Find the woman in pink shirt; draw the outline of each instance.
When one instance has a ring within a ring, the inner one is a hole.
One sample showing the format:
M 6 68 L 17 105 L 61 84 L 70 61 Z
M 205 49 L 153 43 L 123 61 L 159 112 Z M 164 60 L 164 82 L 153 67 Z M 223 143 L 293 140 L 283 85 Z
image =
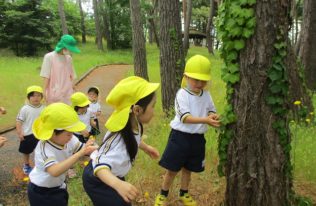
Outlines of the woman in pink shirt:
M 45 55 L 41 69 L 40 75 L 44 80 L 44 96 L 48 105 L 55 102 L 63 102 L 70 105 L 70 97 L 73 93 L 74 79 L 76 78 L 76 74 L 74 70 L 72 62 L 72 58 L 69 52 L 76 53 L 80 53 L 80 51 L 76 45 L 77 43 L 73 36 L 67 34 L 62 36 L 55 49 L 55 50 Z

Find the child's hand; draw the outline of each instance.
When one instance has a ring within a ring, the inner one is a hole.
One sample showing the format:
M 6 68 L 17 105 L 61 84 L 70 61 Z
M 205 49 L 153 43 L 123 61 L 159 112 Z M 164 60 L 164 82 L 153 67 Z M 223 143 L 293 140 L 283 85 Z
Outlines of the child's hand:
M 83 130 L 82 132 L 81 130 L 81 134 L 85 137 L 89 137 L 90 135 L 88 131 L 87 130 Z
M 91 139 L 89 139 L 81 150 L 82 154 L 85 155 L 89 155 L 94 151 L 97 149 L 99 149 L 97 148 L 99 147 L 94 145 L 95 140 Z
M 158 150 L 155 148 L 149 145 L 146 147 L 146 152 L 152 159 L 156 159 L 159 158 L 160 154 Z
M 0 137 L 0 147 L 2 147 L 5 143 L 7 140 L 5 137 L 1 136 Z
M 138 194 L 138 189 L 137 191 L 136 187 L 129 183 L 124 181 L 120 181 L 115 187 L 115 189 L 119 194 L 126 202 L 130 202 L 136 198 Z
M 2 115 L 6 114 L 6 109 L 4 107 L 0 107 L 0 114 L 4 114 Z
M 97 126 L 95 121 L 92 121 L 91 124 L 92 127 L 96 128 Z
M 20 141 L 24 141 L 25 140 L 23 132 L 22 131 L 19 135 L 18 133 L 18 136 L 20 140 Z
M 212 115 L 211 113 L 208 117 L 208 121 L 207 124 L 214 127 L 218 127 L 220 126 L 219 115 L 217 114 L 212 113 Z

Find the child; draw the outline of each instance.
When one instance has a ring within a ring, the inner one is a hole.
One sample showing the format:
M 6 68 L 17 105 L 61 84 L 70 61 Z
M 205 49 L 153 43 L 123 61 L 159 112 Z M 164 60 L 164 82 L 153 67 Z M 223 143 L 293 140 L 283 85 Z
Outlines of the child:
M 92 127 L 96 127 L 96 123 L 94 121 L 94 116 L 90 110 L 88 110 L 89 104 L 91 103 L 88 98 L 84 93 L 80 92 L 75 92 L 77 93 L 72 94 L 71 99 L 72 106 L 77 113 L 79 117 L 80 120 L 86 125 L 86 129 L 82 131 L 79 133 L 75 132 L 74 135 L 78 137 L 79 140 L 83 143 L 87 142 L 87 141 L 89 137 L 92 133 L 91 132 Z
M 84 155 L 88 155 L 97 148 L 92 145 L 94 140 L 89 140 L 86 145 L 79 142 L 77 138 L 73 136 L 73 132 L 81 131 L 85 129 L 86 125 L 80 121 L 77 115 L 71 107 L 63 103 L 53 103 L 45 108 L 40 115 L 34 122 L 32 127 L 35 137 L 40 140 L 35 150 L 35 166 L 29 176 L 30 178 L 30 182 L 28 186 L 28 197 L 31 206 L 57 206 L 66 206 L 68 203 L 68 194 L 65 183 L 66 171 L 71 167 Z
M 99 92 L 99 88 L 95 86 L 88 88 L 88 96 L 91 103 L 90 104 L 88 110 L 89 110 L 93 113 L 94 117 L 94 121 L 96 125 L 96 128 L 93 127 L 91 133 L 92 131 L 92 135 L 96 135 L 100 134 L 99 127 L 99 123 L 98 118 L 101 114 L 101 107 L 98 101 Z
M 24 162 L 23 169 L 24 174 L 28 175 L 31 172 L 32 168 L 30 165 L 30 155 L 34 150 L 37 144 L 38 140 L 34 136 L 32 130 L 32 125 L 34 121 L 40 114 L 44 107 L 41 103 L 43 96 L 43 91 L 41 87 L 35 85 L 27 88 L 27 95 L 28 103 L 23 106 L 17 116 L 16 121 L 16 128 L 19 139 L 20 139 L 19 152 L 23 154 L 23 158 Z
M 185 206 L 195 206 L 196 203 L 188 192 L 189 183 L 190 183 L 191 172 L 200 172 L 204 171 L 205 145 L 205 141 L 204 134 L 207 130 L 208 125 L 216 127 L 220 125 L 213 101 L 208 91 L 204 89 L 207 83 L 210 79 L 210 63 L 208 59 L 200 55 L 195 55 L 187 61 L 181 87 L 176 95 L 175 102 L 175 110 L 176 114 L 174 119 L 170 122 L 171 130 L 168 142 L 159 164 L 167 170 L 164 176 L 161 192 L 156 198 L 155 202 L 155 206 L 161 206 L 166 204 L 166 199 L 168 195 L 169 189 L 177 173 L 181 170 L 182 172 L 180 194 L 180 199 Z
M 159 154 L 158 150 L 144 143 L 141 139 L 143 132 L 143 125 L 149 122 L 153 116 L 156 99 L 155 91 L 159 88 L 159 83 L 150 83 L 140 77 L 132 76 L 122 80 L 115 86 L 107 97 L 106 102 L 114 107 L 115 111 L 111 115 L 104 126 L 109 130 L 105 135 L 103 142 L 98 150 L 91 155 L 92 160 L 84 170 L 83 177 L 83 185 L 85 190 L 93 202 L 94 206 L 108 205 L 115 206 L 124 206 L 131 205 L 130 202 L 135 199 L 138 194 L 136 187 L 129 183 L 123 180 L 132 166 L 139 148 L 141 149 L 153 158 L 158 158 Z

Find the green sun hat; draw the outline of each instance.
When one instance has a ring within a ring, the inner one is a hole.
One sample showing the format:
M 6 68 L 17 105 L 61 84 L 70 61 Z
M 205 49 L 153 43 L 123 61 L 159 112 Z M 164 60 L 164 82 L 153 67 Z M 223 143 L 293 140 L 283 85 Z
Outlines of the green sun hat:
M 65 48 L 71 52 L 76 53 L 80 53 L 80 51 L 77 47 L 77 42 L 73 36 L 66 34 L 67 35 L 63 35 L 60 40 L 57 44 L 55 48 L 56 53 L 57 52 L 59 52 L 64 48 Z

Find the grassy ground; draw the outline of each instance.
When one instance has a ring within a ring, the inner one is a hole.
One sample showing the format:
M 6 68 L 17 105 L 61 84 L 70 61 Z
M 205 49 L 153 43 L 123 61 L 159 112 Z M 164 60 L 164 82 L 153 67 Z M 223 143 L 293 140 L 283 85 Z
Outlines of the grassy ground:
M 0 128 L 14 124 L 16 114 L 25 101 L 25 90 L 27 86 L 34 84 L 42 84 L 39 74 L 39 69 L 42 60 L 42 56 L 37 58 L 18 58 L 10 54 L 6 51 L 0 51 L 0 81 L 1 95 L 0 105 L 6 107 L 8 111 L 8 115 L 0 117 Z M 292 149 L 292 157 L 294 165 L 294 171 L 295 181 L 304 181 L 316 186 L 316 168 L 312 165 L 316 165 L 316 145 L 315 136 L 316 128 L 314 124 L 306 125 L 297 125 L 292 122 L 291 127 L 293 135 Z M 216 205 L 223 196 L 225 183 L 223 179 L 218 177 L 216 171 L 216 166 L 218 161 L 217 154 L 217 136 L 213 128 L 206 135 L 207 142 L 206 167 L 206 171 L 200 175 L 193 175 L 193 195 L 199 196 L 199 201 L 201 205 Z M 162 179 L 163 171 L 159 166 L 142 152 L 140 152 L 133 168 L 127 177 L 128 181 L 136 185 L 140 190 L 142 194 L 135 205 L 152 205 L 154 196 L 158 193 Z M 132 54 L 130 50 L 98 52 L 93 44 L 79 45 L 82 53 L 73 57 L 76 70 L 79 77 L 95 65 L 111 63 L 132 63 Z M 158 93 L 158 103 L 156 107 L 156 115 L 150 124 L 145 129 L 145 133 L 148 137 L 146 142 L 156 147 L 162 152 L 166 144 L 167 138 L 170 130 L 169 125 L 170 120 L 163 117 L 160 100 L 160 93 Z M 222 113 L 223 107 L 225 103 L 225 85 L 221 80 L 221 61 L 216 54 L 215 57 L 210 57 L 212 64 L 212 80 L 209 87 L 219 113 Z M 70 182 L 69 186 L 70 200 L 70 205 L 91 205 L 82 187 L 81 178 L 76 178 Z M 158 49 L 154 46 L 147 45 L 147 57 L 150 80 L 154 82 L 160 82 L 159 63 L 159 56 Z M 206 48 L 192 47 L 189 52 L 188 57 L 197 54 L 208 56 Z M 171 192 L 171 202 L 177 205 L 176 195 L 179 187 L 179 181 L 177 178 Z M 76 167 L 80 173 L 83 167 L 80 165 Z M 200 194 L 210 194 L 209 196 Z

